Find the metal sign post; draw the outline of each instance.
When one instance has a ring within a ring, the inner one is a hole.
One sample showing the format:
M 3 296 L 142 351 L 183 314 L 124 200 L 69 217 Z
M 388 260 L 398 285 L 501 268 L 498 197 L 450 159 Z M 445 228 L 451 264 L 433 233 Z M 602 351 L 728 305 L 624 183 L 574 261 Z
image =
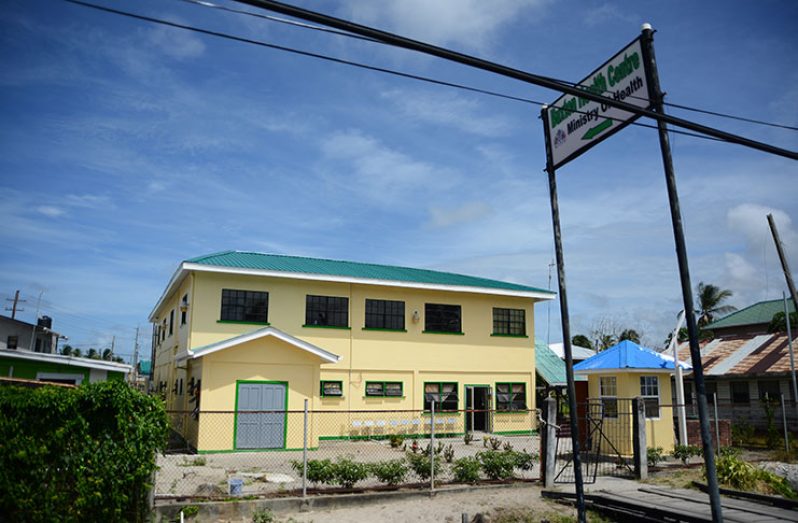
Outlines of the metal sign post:
M 723 521 L 709 420 L 708 408 L 705 393 L 705 385 L 698 336 L 698 330 L 694 310 L 686 247 L 679 201 L 666 123 L 658 119 L 659 138 L 668 193 L 683 297 L 685 316 L 689 338 L 689 342 L 699 414 L 700 430 L 703 446 L 708 488 L 713 521 Z M 646 64 L 645 71 L 648 77 L 649 96 L 652 101 L 652 109 L 658 113 L 664 113 L 663 94 L 660 88 L 653 44 L 653 28 L 648 24 L 643 24 L 641 40 L 643 56 Z
M 548 132 L 545 132 L 547 164 L 546 169 L 548 176 L 557 268 L 563 342 L 567 383 L 570 422 L 577 512 L 579 523 L 586 523 L 584 491 L 582 472 L 575 386 L 574 379 L 570 326 L 567 299 L 564 260 L 561 237 L 555 168 L 553 164 L 551 143 Z M 541 116 L 545 131 L 549 129 L 549 121 L 547 107 L 543 106 L 541 110 Z

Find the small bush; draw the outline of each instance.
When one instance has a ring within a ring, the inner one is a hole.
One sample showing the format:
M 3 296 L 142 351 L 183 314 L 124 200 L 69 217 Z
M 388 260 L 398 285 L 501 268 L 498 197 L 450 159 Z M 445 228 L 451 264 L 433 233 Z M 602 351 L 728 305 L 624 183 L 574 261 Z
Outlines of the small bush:
M 184 507 L 181 510 L 185 518 L 191 518 L 195 516 L 199 513 L 199 506 L 195 505 L 188 505 Z
M 538 453 L 534 452 L 529 453 L 524 450 L 519 452 L 514 452 L 515 462 L 515 468 L 527 471 L 532 469 L 534 465 L 539 459 Z
M 252 523 L 271 523 L 275 521 L 273 513 L 268 509 L 258 509 L 253 512 Z
M 394 435 L 390 435 L 389 438 L 390 447 L 395 449 L 400 447 L 403 445 L 404 441 L 404 436 L 395 434 Z
M 341 485 L 346 488 L 351 488 L 359 481 L 366 479 L 369 475 L 370 470 L 368 465 L 363 463 L 358 463 L 349 458 L 339 458 L 333 465 L 333 475 L 335 484 Z
M 474 457 L 464 457 L 455 461 L 452 467 L 455 482 L 465 483 L 469 483 L 473 484 L 479 481 L 479 474 L 481 466 L 480 461 Z
M 307 480 L 314 484 L 334 484 L 335 476 L 334 464 L 328 459 L 318 460 L 312 459 L 307 461 Z M 293 469 L 301 476 L 303 468 L 303 461 L 293 460 L 291 463 Z
M 648 465 L 653 467 L 663 460 L 663 447 L 649 447 L 647 450 L 647 459 Z
M 674 458 L 681 460 L 684 465 L 686 465 L 690 457 L 696 457 L 702 455 L 702 451 L 700 447 L 693 445 L 676 445 L 671 453 Z
M 455 452 L 453 447 L 451 444 L 447 445 L 443 452 L 443 456 L 446 462 L 448 463 L 452 463 L 454 459 Z
M 408 467 L 404 459 L 399 459 L 380 462 L 370 465 L 371 472 L 379 481 L 388 485 L 396 485 L 403 482 L 409 471 Z
M 488 448 L 494 451 L 498 450 L 501 446 L 502 442 L 499 438 L 491 436 L 484 436 L 483 439 L 483 447 Z
M 501 452 L 494 450 L 477 453 L 477 458 L 480 462 L 482 470 L 489 479 L 507 479 L 513 477 L 513 470 L 516 464 L 516 457 L 514 452 Z
M 465 445 L 470 445 L 472 441 L 473 443 L 474 437 L 473 433 L 469 432 L 466 432 L 464 436 L 464 441 Z
M 744 421 L 735 421 L 731 428 L 733 445 L 750 445 L 753 443 L 755 435 L 755 430 L 752 424 Z
M 421 454 L 408 453 L 406 456 L 410 467 L 416 475 L 423 481 L 430 480 L 431 459 L 428 456 Z M 440 459 L 434 459 L 435 474 L 437 476 L 441 475 L 444 469 Z
M 718 482 L 728 486 L 733 489 L 751 491 L 756 483 L 757 477 L 757 471 L 752 465 L 742 460 L 738 455 L 731 454 L 727 455 L 721 455 L 716 461 L 716 469 Z

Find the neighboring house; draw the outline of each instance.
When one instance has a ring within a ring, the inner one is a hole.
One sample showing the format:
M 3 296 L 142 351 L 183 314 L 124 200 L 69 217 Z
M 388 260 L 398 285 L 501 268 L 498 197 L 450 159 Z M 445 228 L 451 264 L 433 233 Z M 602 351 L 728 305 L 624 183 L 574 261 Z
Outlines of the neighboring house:
M 705 329 L 714 332 L 714 339 L 701 344 L 701 355 L 708 398 L 712 409 L 713 394 L 717 394 L 717 400 L 721 417 L 739 421 L 746 421 L 761 427 L 765 424 L 766 415 L 761 403 L 766 397 L 774 401 L 779 401 L 782 394 L 788 403 L 795 401 L 792 388 L 787 333 L 767 333 L 773 315 L 784 310 L 783 300 L 771 300 L 757 303 L 738 311 L 707 325 Z M 685 377 L 685 401 L 695 412 L 695 393 L 691 377 L 688 373 Z M 679 360 L 690 362 L 689 346 L 686 342 L 679 345 Z M 793 331 L 793 348 L 798 351 L 798 344 Z M 791 301 L 787 303 L 791 313 L 796 311 Z M 794 417 L 794 409 L 787 408 L 788 416 Z
M 91 383 L 108 380 L 123 379 L 132 370 L 132 366 L 108 361 L 36 352 L 27 350 L 0 349 L 0 378 L 13 378 L 79 385 L 83 383 Z
M 310 410 L 341 411 L 338 421 L 322 423 L 317 412 L 311 414 L 310 445 L 315 446 L 318 440 L 383 435 L 390 433 L 421 434 L 429 427 L 409 423 L 390 412 L 429 411 L 434 400 L 438 414 L 435 431 L 458 434 L 470 429 L 509 433 L 535 429 L 535 392 L 534 303 L 555 297 L 551 292 L 523 285 L 436 271 L 341 261 L 229 251 L 183 261 L 175 272 L 150 316 L 154 326 L 154 387 L 165 396 L 168 409 L 196 412 L 181 428 L 188 442 L 200 451 L 302 447 L 301 418 L 298 430 L 287 431 L 287 415 L 266 413 L 262 419 L 245 411 L 301 411 L 306 399 Z M 463 410 L 496 409 L 497 413 L 473 412 L 463 415 Z
M 564 360 L 547 345 L 543 341 L 535 340 L 535 359 L 536 383 L 538 403 L 547 396 L 553 396 L 557 398 L 560 412 L 564 411 L 567 395 L 567 383 L 566 366 Z M 579 375 L 574 375 L 577 401 L 584 401 L 587 397 L 587 377 Z
M 575 365 L 576 364 L 589 358 L 595 355 L 597 351 L 571 344 L 572 355 L 572 359 Z M 564 347 L 563 343 L 554 343 L 549 345 L 550 349 L 562 360 L 565 361 Z
M 35 325 L 30 323 L 0 315 L 0 350 L 29 350 L 41 353 L 54 353 L 57 346 L 58 333 L 52 330 L 52 319 L 47 316 L 40 317 Z

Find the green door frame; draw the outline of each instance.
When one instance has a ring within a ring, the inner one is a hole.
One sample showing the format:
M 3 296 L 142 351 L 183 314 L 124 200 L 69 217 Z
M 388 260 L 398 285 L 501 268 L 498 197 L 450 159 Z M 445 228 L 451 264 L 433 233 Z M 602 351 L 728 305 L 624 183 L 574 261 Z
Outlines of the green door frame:
M 288 399 L 288 391 L 289 389 L 287 381 L 252 380 L 236 380 L 235 401 L 234 426 L 233 443 L 232 448 L 235 450 L 239 450 L 237 446 L 237 421 L 238 413 L 239 391 L 239 384 L 279 384 L 284 385 L 285 389 L 284 404 L 284 423 L 283 450 L 287 449 L 287 421 Z M 239 449 L 243 451 L 272 450 L 274 449 Z

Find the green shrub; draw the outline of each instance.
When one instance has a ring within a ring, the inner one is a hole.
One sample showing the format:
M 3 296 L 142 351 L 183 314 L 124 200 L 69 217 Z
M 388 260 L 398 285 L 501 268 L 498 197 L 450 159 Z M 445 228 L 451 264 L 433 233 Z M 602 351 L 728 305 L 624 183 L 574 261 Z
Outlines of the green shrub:
M 443 456 L 446 462 L 448 463 L 452 463 L 454 459 L 455 452 L 453 446 L 450 444 L 445 447 L 445 448 L 443 452 Z
M 657 465 L 663 458 L 663 447 L 648 447 L 647 450 L 647 459 L 648 465 L 653 467 Z
M 370 470 L 368 465 L 363 463 L 358 463 L 349 458 L 339 458 L 333 465 L 333 475 L 335 484 L 348 488 L 352 488 L 357 482 L 366 479 L 369 475 Z
M 534 452 L 529 453 L 525 450 L 518 452 L 519 451 L 514 452 L 515 463 L 514 466 L 519 469 L 527 471 L 532 469 L 535 463 L 538 461 L 539 457 L 538 453 Z
M 742 460 L 738 455 L 731 454 L 719 456 L 716 461 L 716 469 L 718 482 L 737 490 L 751 491 L 756 483 L 758 474 L 756 469 L 752 465 Z M 704 474 L 706 475 L 706 469 Z
M 473 440 L 474 440 L 474 436 L 472 432 L 466 432 L 464 435 L 464 441 L 465 445 L 470 445 Z
M 430 457 L 423 454 L 407 453 L 406 455 L 409 466 L 418 477 L 423 481 L 429 480 L 431 466 Z M 434 461 L 435 475 L 437 476 L 441 475 L 444 469 L 443 467 L 442 460 L 437 457 Z
M 307 478 L 311 483 L 316 484 L 322 483 L 331 485 L 334 484 L 335 476 L 334 464 L 328 459 L 317 460 L 312 459 L 307 461 Z M 293 460 L 291 463 L 293 469 L 301 476 L 303 467 L 303 461 Z
M 490 451 L 479 452 L 476 456 L 480 463 L 482 470 L 489 479 L 507 479 L 512 477 L 517 460 L 515 452 L 488 450 Z
M 406 463 L 404 459 L 400 459 L 396 460 L 392 460 L 375 463 L 370 466 L 372 474 L 381 482 L 390 485 L 396 485 L 403 482 L 409 471 Z
M 755 430 L 752 424 L 744 421 L 736 421 L 732 425 L 731 429 L 732 437 L 732 441 L 734 445 L 750 445 L 753 443 L 755 435 Z
M 252 523 L 271 523 L 275 521 L 273 513 L 267 508 L 265 509 L 258 509 L 254 511 L 252 519 Z
M 702 456 L 702 451 L 700 447 L 693 445 L 676 445 L 671 453 L 673 457 L 674 457 L 682 461 L 683 464 L 686 465 L 690 457 L 698 456 Z
M 191 518 L 195 516 L 199 513 L 199 506 L 195 505 L 188 505 L 184 507 L 181 510 L 185 518 Z
M 389 441 L 391 449 L 392 448 L 397 448 L 401 447 L 404 441 L 404 436 L 396 434 L 394 434 L 389 436 Z
M 62 522 L 89 521 L 143 521 L 146 516 L 147 500 L 152 472 L 156 469 L 155 453 L 165 447 L 168 433 L 168 420 L 161 402 L 130 387 L 122 381 L 113 380 L 74 388 L 46 387 L 37 388 L 0 387 L 0 513 L 5 521 L 52 521 L 54 514 Z
M 474 457 L 464 457 L 455 461 L 452 466 L 452 470 L 455 482 L 476 484 L 479 480 L 479 474 L 481 466 L 479 460 Z

